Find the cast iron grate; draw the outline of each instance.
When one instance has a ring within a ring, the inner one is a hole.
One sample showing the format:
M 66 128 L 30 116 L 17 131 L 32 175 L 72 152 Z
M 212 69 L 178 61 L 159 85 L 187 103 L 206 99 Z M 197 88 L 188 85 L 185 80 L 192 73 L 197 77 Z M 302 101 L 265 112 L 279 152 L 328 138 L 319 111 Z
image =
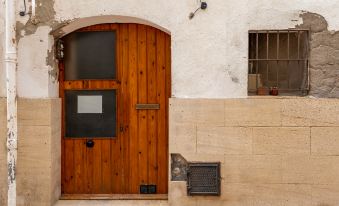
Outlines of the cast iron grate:
M 220 163 L 189 163 L 188 165 L 187 178 L 187 193 L 192 196 L 195 195 L 212 195 L 216 196 L 220 195 Z

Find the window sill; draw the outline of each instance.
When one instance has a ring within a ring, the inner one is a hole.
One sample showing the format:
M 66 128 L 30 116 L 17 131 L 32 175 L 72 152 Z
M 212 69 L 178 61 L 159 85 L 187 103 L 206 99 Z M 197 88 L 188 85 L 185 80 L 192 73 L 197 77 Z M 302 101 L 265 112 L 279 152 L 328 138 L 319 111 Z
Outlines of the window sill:
M 317 98 L 309 95 L 305 96 L 301 96 L 285 95 L 280 95 L 276 96 L 270 95 L 248 95 L 248 98 L 251 99 L 315 99 Z

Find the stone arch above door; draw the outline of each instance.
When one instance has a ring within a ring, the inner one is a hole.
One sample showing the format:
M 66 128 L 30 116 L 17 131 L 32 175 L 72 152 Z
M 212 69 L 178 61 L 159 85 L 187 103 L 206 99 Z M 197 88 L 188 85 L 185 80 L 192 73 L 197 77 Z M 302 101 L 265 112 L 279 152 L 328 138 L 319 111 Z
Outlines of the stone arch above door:
M 77 19 L 74 20 L 69 23 L 61 25 L 61 26 L 56 29 L 53 30 L 49 33 L 52 35 L 56 38 L 58 38 L 62 37 L 79 29 L 90 26 L 99 24 L 108 23 L 133 23 L 147 25 L 153 27 L 162 31 L 168 34 L 172 33 L 166 28 L 150 21 L 143 19 L 135 17 L 116 15 L 106 15 L 104 16 L 96 16 Z

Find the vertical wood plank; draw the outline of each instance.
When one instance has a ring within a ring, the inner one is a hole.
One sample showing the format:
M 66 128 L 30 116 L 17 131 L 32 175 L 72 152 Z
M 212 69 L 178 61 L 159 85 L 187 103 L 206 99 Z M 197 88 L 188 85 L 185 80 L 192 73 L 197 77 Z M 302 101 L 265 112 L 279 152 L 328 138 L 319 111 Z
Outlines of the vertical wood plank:
M 122 105 L 121 112 L 122 112 L 123 132 L 121 135 L 122 153 L 122 182 L 121 189 L 122 193 L 130 193 L 130 170 L 131 166 L 129 154 L 130 148 L 129 128 L 129 123 L 128 118 L 130 113 L 129 111 L 130 109 L 128 95 L 129 68 L 129 29 L 128 24 L 121 24 L 120 27 L 120 37 L 121 59 L 122 63 L 121 64 L 122 76 L 121 94 L 122 102 L 121 107 Z
M 138 122 L 137 113 L 135 109 L 135 106 L 137 102 L 137 70 L 137 29 L 136 24 L 129 24 L 129 33 L 128 31 L 129 37 L 129 60 L 128 83 L 128 97 L 127 95 L 129 110 L 129 114 L 128 116 L 129 122 L 128 126 L 129 130 L 130 148 L 129 152 L 130 164 L 129 172 L 130 170 L 130 184 L 129 193 L 139 193 L 138 178 L 139 169 L 138 166 L 138 126 L 137 128 Z
M 103 194 L 108 194 L 112 192 L 112 188 L 111 190 L 112 184 L 112 179 L 111 174 L 113 161 L 112 163 L 111 158 L 111 140 L 109 140 L 101 144 L 101 162 L 102 166 L 101 173 L 101 183 L 102 183 L 100 192 Z
M 67 193 L 72 193 L 69 191 L 73 191 L 73 187 L 74 183 L 71 181 L 75 180 L 73 179 L 73 175 L 67 177 L 72 177 L 72 179 L 67 179 L 66 170 L 66 155 L 65 157 L 66 151 L 64 137 L 65 126 L 64 117 L 65 117 L 64 110 L 65 112 L 64 105 L 64 83 L 63 85 L 64 79 L 64 62 L 60 60 L 59 65 L 59 96 L 62 100 L 61 115 L 61 141 L 61 192 L 62 194 Z M 73 167 L 73 158 L 71 162 L 71 163 Z M 74 169 L 72 169 L 73 173 Z M 68 185 L 71 184 L 73 185 Z
M 166 147 L 167 145 L 166 138 L 167 140 L 166 129 L 166 90 L 165 92 L 166 86 L 166 73 L 165 66 L 166 62 L 165 53 L 165 34 L 158 30 L 156 40 L 157 38 L 157 95 L 158 101 L 160 104 L 160 110 L 158 110 L 159 119 L 158 120 L 158 142 L 157 146 L 158 160 L 158 193 L 162 194 L 167 193 L 167 151 Z
M 91 186 L 90 190 L 91 194 L 98 194 L 102 193 L 102 184 L 103 186 L 102 177 L 103 173 L 102 172 L 102 165 L 103 167 L 102 158 L 102 153 L 105 153 L 103 146 L 103 144 L 109 144 L 110 140 L 108 139 L 95 139 L 93 140 L 95 144 L 93 148 L 89 148 L 88 151 L 88 156 L 92 155 L 93 156 L 89 158 L 92 159 L 92 165 L 89 164 L 89 166 L 88 170 L 91 171 L 92 179 L 89 175 L 89 179 L 91 179 Z
M 147 103 L 147 68 L 146 70 L 147 63 L 147 59 L 146 36 L 146 27 L 143 25 L 137 25 L 138 41 L 138 86 L 137 84 L 138 92 L 138 103 Z M 138 184 L 148 184 L 148 164 L 147 145 L 147 110 L 138 110 L 138 157 L 139 179 Z
M 168 110 L 169 103 L 169 99 L 171 96 L 171 36 L 167 34 L 165 34 L 165 47 L 166 67 L 166 96 L 167 116 L 166 121 L 168 121 L 168 113 L 169 109 Z M 168 122 L 166 127 L 168 128 Z
M 98 142 L 97 140 L 93 140 L 95 144 L 93 148 L 88 148 L 84 143 L 83 147 L 86 148 L 86 159 L 84 163 L 86 166 L 85 165 L 86 171 L 86 176 L 84 179 L 85 185 L 86 183 L 85 193 L 89 194 L 93 194 L 94 193 L 94 189 L 93 187 L 94 183 L 94 179 L 93 174 L 94 176 L 94 170 L 98 168 L 93 169 L 95 164 L 94 161 L 94 155 L 96 155 L 94 152 L 94 148 L 98 146 L 97 143 Z
M 148 76 L 147 80 L 148 88 L 147 86 L 148 102 L 146 103 L 158 103 L 157 96 L 157 79 L 156 56 L 156 30 L 148 26 L 147 31 L 147 76 Z M 158 118 L 156 110 L 149 110 L 148 112 L 147 119 L 148 155 L 148 178 L 149 184 L 157 184 L 157 172 L 158 168 L 157 159 L 157 120 Z
M 74 157 L 75 177 L 75 188 L 77 193 L 86 193 L 86 183 L 85 178 L 87 177 L 86 174 L 86 151 L 85 140 L 80 140 L 74 140 Z
M 167 157 L 164 157 L 165 161 L 167 164 L 164 169 L 164 193 L 168 193 L 168 189 L 169 173 L 168 175 L 169 167 L 169 117 L 169 99 L 171 96 L 171 36 L 167 34 L 165 34 L 165 55 L 166 61 L 165 65 L 166 75 L 166 85 L 165 89 L 166 93 L 165 98 L 166 111 L 165 122 L 165 131 L 166 129 L 164 140 L 164 148 L 166 156 Z
M 115 140 L 111 140 L 111 157 L 112 163 L 111 161 L 112 166 L 111 167 L 112 169 L 110 173 L 112 180 L 112 193 L 119 194 L 121 191 L 121 183 L 122 185 L 121 177 L 121 173 L 120 175 L 121 169 L 121 159 L 120 141 L 117 139 L 113 139 Z
M 75 193 L 74 192 L 75 179 L 74 172 L 74 141 L 71 139 L 67 140 L 64 140 L 64 151 L 65 151 L 63 155 L 64 155 L 64 167 L 65 169 L 63 175 L 63 192 L 69 194 Z

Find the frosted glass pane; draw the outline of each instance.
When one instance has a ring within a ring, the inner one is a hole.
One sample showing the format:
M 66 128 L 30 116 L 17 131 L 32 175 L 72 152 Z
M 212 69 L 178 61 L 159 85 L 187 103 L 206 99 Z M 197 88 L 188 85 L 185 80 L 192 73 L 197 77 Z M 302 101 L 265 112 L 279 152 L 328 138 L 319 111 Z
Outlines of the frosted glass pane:
M 78 113 L 102 113 L 102 96 L 78 96 Z

